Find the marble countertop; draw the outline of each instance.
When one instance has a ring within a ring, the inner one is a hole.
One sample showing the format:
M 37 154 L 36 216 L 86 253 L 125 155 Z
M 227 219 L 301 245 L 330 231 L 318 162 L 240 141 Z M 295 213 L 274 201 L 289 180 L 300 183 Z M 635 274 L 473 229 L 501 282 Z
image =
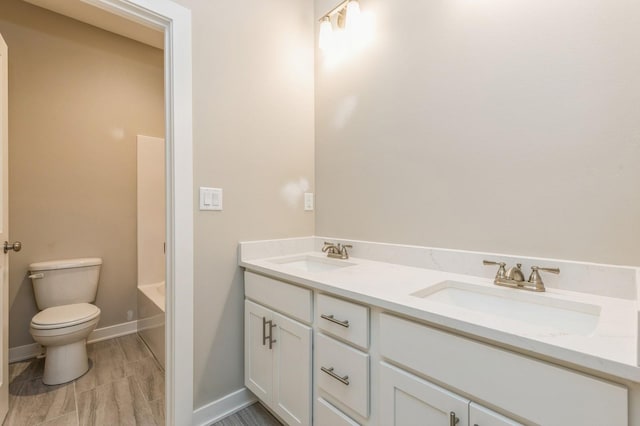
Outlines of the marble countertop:
M 636 301 L 549 288 L 545 293 L 535 293 L 514 289 L 496 287 L 491 279 L 442 271 L 406 266 L 351 257 L 347 262 L 354 265 L 327 271 L 308 272 L 280 262 L 294 256 L 288 256 L 246 260 L 240 260 L 239 265 L 249 270 L 350 299 L 424 321 L 466 335 L 485 341 L 489 341 L 525 354 L 551 359 L 626 380 L 640 383 L 640 369 L 637 364 L 638 309 Z M 586 335 L 570 334 L 554 328 L 535 325 L 501 316 L 445 304 L 412 295 L 417 292 L 421 293 L 446 280 L 473 284 L 481 288 L 530 294 L 534 297 L 576 302 L 600 307 L 600 317 L 595 329 Z M 306 252 L 295 255 L 326 259 L 322 252 Z

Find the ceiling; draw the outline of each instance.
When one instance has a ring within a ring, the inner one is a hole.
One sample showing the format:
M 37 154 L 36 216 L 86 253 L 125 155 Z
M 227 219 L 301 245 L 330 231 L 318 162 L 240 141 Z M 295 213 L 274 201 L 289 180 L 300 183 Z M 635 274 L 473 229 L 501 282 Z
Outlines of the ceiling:
M 141 24 L 111 13 L 89 4 L 81 0 L 23 0 L 29 3 L 72 18 L 85 23 L 163 50 L 164 44 L 164 36 L 163 31 L 150 27 Z

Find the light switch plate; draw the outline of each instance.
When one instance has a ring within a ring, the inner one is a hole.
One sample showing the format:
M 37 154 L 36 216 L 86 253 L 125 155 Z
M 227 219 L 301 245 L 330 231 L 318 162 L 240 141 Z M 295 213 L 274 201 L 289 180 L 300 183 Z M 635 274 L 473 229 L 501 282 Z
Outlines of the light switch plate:
M 314 194 L 312 193 L 304 193 L 304 210 L 307 211 L 313 211 L 314 209 Z
M 200 187 L 200 210 L 206 210 L 219 211 L 223 210 L 222 206 L 223 190 L 219 188 Z

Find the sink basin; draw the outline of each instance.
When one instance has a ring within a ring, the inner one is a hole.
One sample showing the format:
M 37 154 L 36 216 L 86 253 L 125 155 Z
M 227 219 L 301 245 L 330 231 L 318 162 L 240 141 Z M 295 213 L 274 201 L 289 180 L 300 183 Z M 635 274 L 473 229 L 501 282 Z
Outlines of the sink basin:
M 433 286 L 416 292 L 410 295 L 433 302 L 497 317 L 503 320 L 517 321 L 519 325 L 525 323 L 528 328 L 537 328 L 545 332 L 578 335 L 587 335 L 593 332 L 598 324 L 600 313 L 600 306 L 549 297 L 548 295 L 536 294 L 516 289 L 486 287 L 468 283 L 453 281 L 444 281 Z M 501 325 L 510 326 L 506 321 Z
M 297 256 L 289 258 L 270 261 L 273 263 L 299 270 L 306 272 L 325 272 L 355 265 L 356 264 L 345 261 L 334 259 L 316 257 L 307 255 L 305 256 Z

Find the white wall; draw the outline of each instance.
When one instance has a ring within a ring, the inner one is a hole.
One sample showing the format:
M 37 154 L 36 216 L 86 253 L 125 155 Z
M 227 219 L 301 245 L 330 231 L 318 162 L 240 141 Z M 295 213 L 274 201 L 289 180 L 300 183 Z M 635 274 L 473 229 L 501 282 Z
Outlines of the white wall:
M 640 3 L 626 0 L 487 0 L 479 1 L 457 0 L 362 0 L 361 8 L 375 13 L 375 40 L 368 49 L 327 70 L 325 59 L 318 57 L 316 72 L 316 162 L 317 196 L 316 234 L 348 238 L 637 265 L 640 261 L 640 90 Z M 332 1 L 316 0 L 316 17 L 330 9 Z
M 237 265 L 238 241 L 311 235 L 314 231 L 314 213 L 303 211 L 302 193 L 305 187 L 314 190 L 313 66 L 313 0 L 249 0 L 241 2 L 219 2 L 195 0 L 177 1 L 192 10 L 193 27 L 194 161 L 195 256 L 194 339 L 194 408 L 200 407 L 243 387 L 243 283 L 241 270 Z M 222 212 L 198 211 L 197 186 L 221 187 L 224 191 L 224 208 Z

